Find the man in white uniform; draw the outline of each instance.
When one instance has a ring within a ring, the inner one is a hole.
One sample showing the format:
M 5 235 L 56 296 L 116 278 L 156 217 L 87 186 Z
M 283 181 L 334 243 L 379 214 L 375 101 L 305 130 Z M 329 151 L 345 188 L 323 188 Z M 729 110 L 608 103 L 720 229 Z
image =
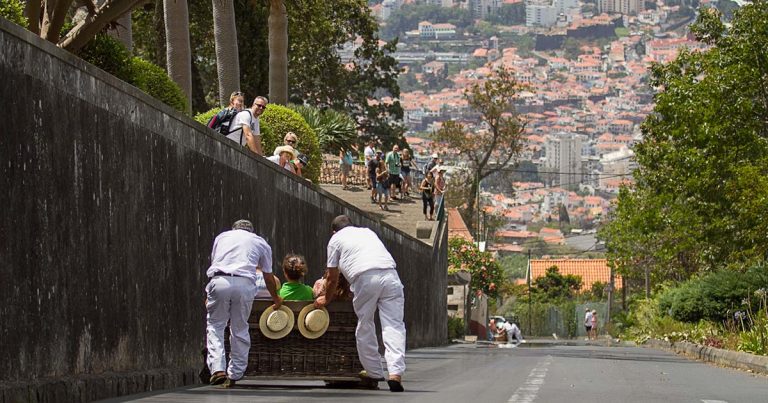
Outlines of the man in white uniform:
M 349 282 L 353 293 L 353 306 L 358 319 L 356 331 L 357 349 L 361 363 L 366 372 L 364 380 L 374 385 L 379 381 L 384 381 L 374 321 L 374 315 L 378 307 L 389 377 L 388 384 L 392 392 L 403 392 L 401 377 L 405 370 L 405 351 L 406 331 L 403 319 L 404 300 L 403 287 L 396 270 L 396 263 L 376 234 L 368 228 L 354 227 L 347 216 L 341 214 L 332 221 L 333 234 L 327 247 L 327 255 L 328 281 L 326 293 L 316 299 L 315 306 L 319 308 L 328 304 L 335 294 L 340 271 Z
M 261 141 L 259 118 L 267 108 L 268 102 L 266 98 L 258 95 L 254 100 L 250 109 L 246 109 L 240 112 L 234 117 L 230 127 L 230 132 L 227 137 L 242 146 L 247 145 L 249 150 L 263 156 Z
M 502 324 L 497 326 L 499 333 L 506 332 L 507 336 L 507 345 L 511 346 L 512 344 L 519 345 L 522 341 L 522 335 L 519 327 L 515 324 L 508 321 Z
M 280 307 L 282 300 L 277 294 L 272 269 L 272 249 L 263 238 L 253 233 L 253 224 L 247 220 L 239 220 L 233 224 L 232 230 L 221 233 L 214 241 L 211 259 L 212 263 L 206 273 L 211 279 L 205 289 L 207 296 L 207 363 L 211 374 L 210 383 L 214 385 L 223 383 L 227 386 L 231 386 L 242 377 L 247 366 L 250 341 L 248 319 L 250 315 L 253 301 L 257 292 L 258 268 L 263 272 L 263 279 L 276 308 Z M 228 321 L 230 325 L 230 361 L 227 367 L 224 346 L 224 330 Z

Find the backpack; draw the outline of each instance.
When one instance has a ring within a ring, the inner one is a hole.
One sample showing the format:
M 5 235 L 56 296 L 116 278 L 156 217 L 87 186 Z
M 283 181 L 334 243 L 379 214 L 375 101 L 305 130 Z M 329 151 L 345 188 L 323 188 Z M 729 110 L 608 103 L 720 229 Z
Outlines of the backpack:
M 239 111 L 233 108 L 225 108 L 220 111 L 209 120 L 207 124 L 208 127 L 213 129 L 225 136 L 233 132 L 229 130 L 230 124 Z

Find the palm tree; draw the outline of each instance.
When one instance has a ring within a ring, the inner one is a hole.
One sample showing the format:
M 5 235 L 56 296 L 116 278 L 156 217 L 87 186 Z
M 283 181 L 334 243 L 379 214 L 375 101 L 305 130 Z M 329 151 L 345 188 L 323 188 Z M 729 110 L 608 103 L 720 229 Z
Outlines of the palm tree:
M 165 25 L 167 50 L 166 54 L 167 60 L 167 71 L 172 80 L 177 83 L 184 93 L 187 99 L 187 104 L 191 106 L 191 50 L 189 32 L 189 20 L 187 2 L 186 0 L 164 0 L 164 17 Z
M 269 36 L 268 34 L 269 54 L 269 90 L 270 102 L 283 105 L 287 104 L 288 98 L 288 85 L 287 81 L 288 75 L 288 30 L 287 15 L 284 0 L 269 0 L 270 7 L 268 20 Z
M 229 94 L 240 89 L 240 75 L 238 49 L 234 5 L 233 0 L 213 0 L 213 9 L 214 31 L 219 91 L 220 106 L 224 106 L 228 105 L 229 99 Z
M 336 154 L 340 149 L 350 150 L 358 139 L 355 120 L 352 117 L 342 112 L 330 109 L 322 110 L 312 106 L 293 106 L 290 108 L 300 114 L 310 127 L 314 130 L 317 135 L 321 151 L 325 153 Z

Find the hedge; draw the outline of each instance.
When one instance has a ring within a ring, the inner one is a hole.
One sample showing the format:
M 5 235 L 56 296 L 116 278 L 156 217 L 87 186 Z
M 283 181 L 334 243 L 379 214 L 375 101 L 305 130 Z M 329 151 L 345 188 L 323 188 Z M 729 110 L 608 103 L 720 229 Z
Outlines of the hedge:
M 179 86 L 175 82 L 174 83 L 163 69 L 138 57 L 131 58 L 131 66 L 133 73 L 132 84 L 148 94 L 163 102 L 177 110 L 185 113 L 189 113 L 189 106 L 187 100 Z
M 27 19 L 24 14 L 24 5 L 22 1 L 18 0 L 2 0 L 0 3 L 0 16 L 6 19 L 23 27 L 27 27 L 28 24 Z
M 106 34 L 99 34 L 78 53 L 81 58 L 122 80 L 134 85 L 146 93 L 185 114 L 189 112 L 189 106 L 182 90 L 167 74 L 162 68 L 137 57 L 132 58 L 126 47 L 118 40 Z
M 714 272 L 689 280 L 675 287 L 664 290 L 658 297 L 660 311 L 679 321 L 694 323 L 702 319 L 718 322 L 730 318 L 735 311 L 747 309 L 742 303 L 745 299 L 752 298 L 755 290 L 768 287 L 768 271 L 764 265 L 757 265 L 743 272 L 727 269 Z

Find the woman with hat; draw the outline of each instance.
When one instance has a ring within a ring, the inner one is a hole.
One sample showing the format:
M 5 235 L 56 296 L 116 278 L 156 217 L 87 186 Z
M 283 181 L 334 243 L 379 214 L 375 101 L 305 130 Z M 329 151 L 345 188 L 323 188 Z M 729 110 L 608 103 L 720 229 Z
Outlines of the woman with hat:
M 294 174 L 296 173 L 294 166 L 290 162 L 298 156 L 294 148 L 289 145 L 284 145 L 276 148 L 275 151 L 275 155 L 268 157 L 268 161 L 269 160 L 275 163 Z

